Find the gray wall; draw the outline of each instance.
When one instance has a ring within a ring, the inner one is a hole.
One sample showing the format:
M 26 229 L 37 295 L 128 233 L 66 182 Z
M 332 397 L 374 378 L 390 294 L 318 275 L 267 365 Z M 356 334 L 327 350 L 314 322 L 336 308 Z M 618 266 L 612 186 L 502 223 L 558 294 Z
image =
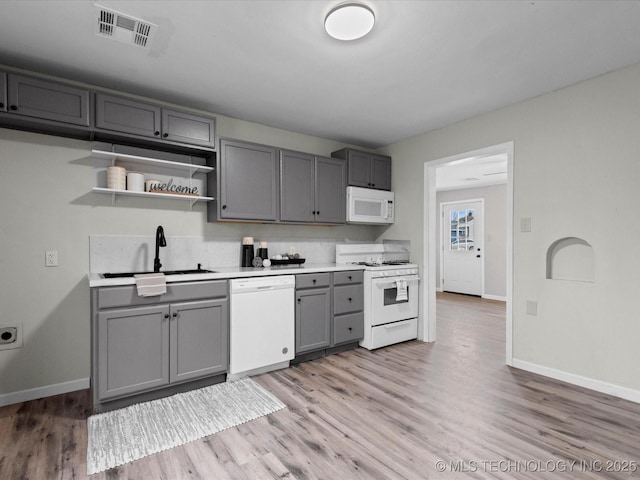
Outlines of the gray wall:
M 407 238 L 411 240 L 414 260 L 424 266 L 423 252 L 418 248 L 424 243 L 424 163 L 442 158 L 512 141 L 514 145 L 514 225 L 518 226 L 521 218 L 532 218 L 531 233 L 514 230 L 513 359 L 554 371 L 640 392 L 640 350 L 637 346 L 640 330 L 636 297 L 640 287 L 640 257 L 630 248 L 622 247 L 619 224 L 621 213 L 635 208 L 638 201 L 640 136 L 637 131 L 640 120 L 640 65 L 630 67 L 388 146 L 380 151 L 393 156 L 393 187 L 396 192 L 397 221 L 382 233 L 382 238 Z M 595 283 L 545 279 L 546 251 L 555 240 L 578 236 L 592 245 L 595 259 Z M 640 234 L 640 223 L 625 222 L 624 238 L 637 238 Z M 528 300 L 539 302 L 537 316 L 525 314 Z
M 187 202 L 160 201 L 155 205 L 144 198 L 118 197 L 116 206 L 111 206 L 111 196 L 90 193 L 95 181 L 93 161 L 90 157 L 91 143 L 76 140 L 4 129 L 0 131 L 0 324 L 23 323 L 24 348 L 0 351 L 0 402 L 3 394 L 88 378 L 90 371 L 90 313 L 87 274 L 89 270 L 89 235 L 153 235 L 157 225 L 162 224 L 167 235 L 220 236 L 253 236 L 257 238 L 324 238 L 374 240 L 375 227 L 358 226 L 316 227 L 252 224 L 206 223 L 206 204 L 198 202 L 190 212 Z M 327 156 L 343 144 L 224 117 L 218 116 L 218 134 Z M 59 250 L 59 267 L 44 268 L 45 250 Z
M 507 236 L 506 217 L 507 213 L 506 202 L 507 189 L 506 185 L 496 185 L 487 187 L 440 191 L 436 194 L 437 212 L 439 216 L 441 203 L 473 199 L 484 199 L 484 246 L 485 268 L 484 275 L 485 287 L 484 296 L 506 298 L 506 240 Z M 441 222 L 438 220 L 436 238 L 436 287 L 441 289 L 440 280 L 441 276 L 440 269 L 442 248 Z

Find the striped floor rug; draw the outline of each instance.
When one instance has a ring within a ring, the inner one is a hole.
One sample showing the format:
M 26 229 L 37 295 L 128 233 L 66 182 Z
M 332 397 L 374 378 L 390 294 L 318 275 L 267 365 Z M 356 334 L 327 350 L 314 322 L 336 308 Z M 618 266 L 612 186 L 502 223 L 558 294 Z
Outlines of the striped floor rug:
M 224 430 L 285 408 L 283 403 L 248 377 L 236 381 L 219 384 L 157 400 L 138 404 L 114 411 L 93 415 L 88 418 L 87 474 L 91 475 L 144 457 Z

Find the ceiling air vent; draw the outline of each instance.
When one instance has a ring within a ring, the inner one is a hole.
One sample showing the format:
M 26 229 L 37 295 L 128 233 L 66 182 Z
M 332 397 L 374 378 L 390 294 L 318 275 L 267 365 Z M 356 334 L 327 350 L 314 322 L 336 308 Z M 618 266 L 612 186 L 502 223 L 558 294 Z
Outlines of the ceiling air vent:
M 114 39 L 124 43 L 132 44 L 147 48 L 149 47 L 157 29 L 157 25 L 121 13 L 101 6 L 96 4 L 98 11 L 96 29 L 96 33 L 101 36 Z

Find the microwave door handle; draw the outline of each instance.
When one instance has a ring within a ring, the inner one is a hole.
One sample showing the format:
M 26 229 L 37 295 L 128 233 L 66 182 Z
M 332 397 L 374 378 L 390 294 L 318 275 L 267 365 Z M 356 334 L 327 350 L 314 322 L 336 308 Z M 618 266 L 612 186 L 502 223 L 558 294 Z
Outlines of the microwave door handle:
M 385 210 L 384 217 L 382 218 L 387 219 L 389 218 L 389 203 L 388 201 L 384 201 L 384 208 Z

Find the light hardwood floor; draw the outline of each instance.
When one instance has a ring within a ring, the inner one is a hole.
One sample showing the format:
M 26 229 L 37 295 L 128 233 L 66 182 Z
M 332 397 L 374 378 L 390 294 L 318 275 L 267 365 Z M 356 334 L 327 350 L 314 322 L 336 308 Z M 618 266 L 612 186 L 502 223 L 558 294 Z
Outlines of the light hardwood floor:
M 320 479 L 533 478 L 601 478 L 640 479 L 640 445 L 640 405 L 505 367 L 504 303 L 450 294 L 438 295 L 438 341 L 434 344 L 410 342 L 372 351 L 358 349 L 253 378 L 287 404 L 287 409 L 206 438 L 90 477 L 94 479 L 249 479 L 275 478 Z M 90 409 L 90 392 L 83 391 L 0 408 L 0 480 L 86 478 L 86 419 Z

